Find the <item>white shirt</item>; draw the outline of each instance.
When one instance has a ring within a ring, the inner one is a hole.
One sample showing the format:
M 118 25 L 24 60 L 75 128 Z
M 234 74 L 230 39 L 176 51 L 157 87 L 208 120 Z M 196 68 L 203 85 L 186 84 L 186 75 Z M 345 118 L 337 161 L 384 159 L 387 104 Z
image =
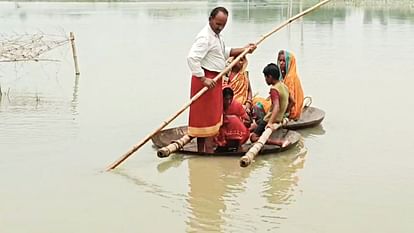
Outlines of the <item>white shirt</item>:
M 231 48 L 226 48 L 223 40 L 221 36 L 216 34 L 211 28 L 208 23 L 197 35 L 194 43 L 191 48 L 187 58 L 187 61 L 192 74 L 193 75 L 199 77 L 205 76 L 203 68 L 212 71 L 221 72 L 225 67 L 227 58 L 229 57 Z

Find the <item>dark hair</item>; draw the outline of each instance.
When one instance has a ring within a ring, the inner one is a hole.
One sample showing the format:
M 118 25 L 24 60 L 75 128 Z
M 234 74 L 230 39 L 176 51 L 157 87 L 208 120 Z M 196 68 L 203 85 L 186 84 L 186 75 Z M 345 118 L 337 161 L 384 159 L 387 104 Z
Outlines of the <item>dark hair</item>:
M 263 74 L 266 76 L 270 75 L 271 76 L 273 80 L 278 80 L 280 75 L 279 69 L 277 65 L 273 63 L 271 63 L 267 65 L 263 70 Z
M 217 7 L 213 9 L 210 13 L 209 20 L 213 19 L 216 15 L 220 12 L 224 13 L 227 17 L 228 16 L 228 12 L 226 8 L 222 7 Z
M 233 88 L 227 87 L 225 88 L 224 88 L 222 92 L 223 92 L 223 98 L 230 97 L 230 96 L 233 97 L 234 95 L 234 93 L 232 89 Z

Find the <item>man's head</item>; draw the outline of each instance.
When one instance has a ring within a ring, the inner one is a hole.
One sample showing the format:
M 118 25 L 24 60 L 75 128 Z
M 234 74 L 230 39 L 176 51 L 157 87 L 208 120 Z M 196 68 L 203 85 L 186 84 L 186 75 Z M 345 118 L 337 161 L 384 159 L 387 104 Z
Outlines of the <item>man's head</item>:
M 212 30 L 217 34 L 219 34 L 224 28 L 226 24 L 228 16 L 228 12 L 226 8 L 222 7 L 215 7 L 211 12 L 209 18 L 209 24 Z
M 279 69 L 277 65 L 273 63 L 269 63 L 263 70 L 263 73 L 267 84 L 270 85 L 271 85 L 277 82 L 279 79 L 280 74 Z
M 223 105 L 224 109 L 227 109 L 231 104 L 233 100 L 234 93 L 231 87 L 229 86 L 225 86 L 223 89 Z

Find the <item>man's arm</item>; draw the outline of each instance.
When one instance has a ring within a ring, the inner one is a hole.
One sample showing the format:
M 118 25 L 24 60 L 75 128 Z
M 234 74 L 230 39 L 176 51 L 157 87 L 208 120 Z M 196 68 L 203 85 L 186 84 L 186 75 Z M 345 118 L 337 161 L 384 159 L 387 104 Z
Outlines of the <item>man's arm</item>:
M 246 47 L 238 48 L 231 48 L 230 52 L 230 56 L 236 57 L 237 56 L 243 52 L 246 48 L 249 48 L 249 52 L 247 53 L 251 53 L 256 49 L 256 45 L 253 43 L 251 43 L 245 46 Z
M 267 124 L 266 128 L 268 128 L 268 127 L 272 128 L 273 123 L 275 123 L 276 116 L 278 113 L 280 109 L 279 104 L 279 94 L 276 90 L 272 89 L 270 94 L 273 108 L 272 111 L 271 115 Z

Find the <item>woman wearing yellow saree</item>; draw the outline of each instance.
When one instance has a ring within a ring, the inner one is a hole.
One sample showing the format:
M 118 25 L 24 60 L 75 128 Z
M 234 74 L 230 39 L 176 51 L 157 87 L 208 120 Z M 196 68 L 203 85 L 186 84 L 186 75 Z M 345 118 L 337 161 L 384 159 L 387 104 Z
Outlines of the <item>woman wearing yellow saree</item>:
M 293 99 L 293 103 L 290 104 L 291 107 L 287 110 L 291 113 L 289 113 L 289 118 L 295 120 L 299 119 L 302 112 L 303 102 L 304 98 L 304 94 L 300 80 L 296 70 L 296 61 L 295 56 L 291 53 L 285 50 L 280 50 L 278 54 L 277 64 L 278 64 L 281 74 L 281 79 L 285 84 L 288 87 L 290 95 L 290 99 Z
M 247 113 L 251 113 L 250 112 L 252 105 L 252 92 L 249 79 L 247 68 L 248 63 L 246 57 L 242 57 L 238 63 L 233 66 L 228 76 L 228 80 L 226 84 L 230 86 L 234 93 L 234 100 L 241 104 L 245 107 Z

